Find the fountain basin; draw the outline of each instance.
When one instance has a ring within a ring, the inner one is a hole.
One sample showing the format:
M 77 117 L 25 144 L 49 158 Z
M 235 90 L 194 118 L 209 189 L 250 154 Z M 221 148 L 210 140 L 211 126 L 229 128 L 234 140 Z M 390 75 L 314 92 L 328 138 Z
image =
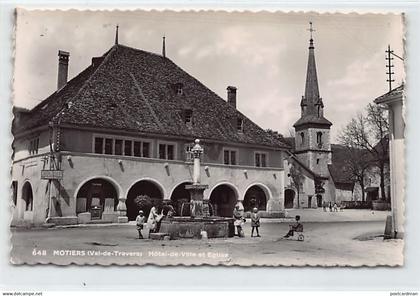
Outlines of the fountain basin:
M 207 231 L 207 238 L 225 238 L 234 236 L 234 224 L 233 226 L 234 218 L 229 218 L 213 216 L 209 217 L 194 218 L 188 217 L 175 217 L 163 219 L 161 223 L 159 232 L 165 233 L 169 234 L 171 239 L 190 238 L 201 239 L 201 231 Z

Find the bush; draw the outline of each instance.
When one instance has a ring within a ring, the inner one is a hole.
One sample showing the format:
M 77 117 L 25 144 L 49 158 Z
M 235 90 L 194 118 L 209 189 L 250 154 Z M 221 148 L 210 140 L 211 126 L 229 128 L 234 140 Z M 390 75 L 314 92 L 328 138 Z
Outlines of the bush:
M 134 202 L 139 210 L 143 210 L 145 216 L 148 217 L 151 209 L 153 205 L 152 199 L 149 196 L 145 195 L 138 195 L 134 200 Z

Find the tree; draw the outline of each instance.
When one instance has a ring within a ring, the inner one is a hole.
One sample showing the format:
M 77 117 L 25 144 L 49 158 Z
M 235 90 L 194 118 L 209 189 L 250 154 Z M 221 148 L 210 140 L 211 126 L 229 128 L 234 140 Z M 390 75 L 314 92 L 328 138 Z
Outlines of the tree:
M 372 165 L 372 161 L 369 153 L 367 150 L 363 149 L 349 147 L 345 147 L 345 158 L 346 156 L 344 171 L 348 174 L 352 181 L 360 184 L 362 193 L 362 201 L 365 201 L 365 181 L 366 175 L 370 166 Z
M 284 136 L 280 133 L 277 131 L 276 131 L 269 129 L 264 130 L 271 136 L 275 139 L 280 141 L 284 141 Z
M 291 179 L 291 185 L 296 189 L 297 195 L 297 206 L 299 209 L 300 205 L 300 193 L 301 189 L 303 186 L 303 184 L 305 177 L 302 172 L 301 169 L 302 168 L 294 163 L 293 162 L 290 168 L 289 175 L 289 176 Z
M 379 168 L 380 176 L 381 199 L 385 201 L 385 165 L 388 160 L 388 143 L 387 138 L 389 131 L 389 125 L 387 117 L 386 110 L 379 106 L 374 104 L 369 104 L 366 108 L 366 115 L 360 113 L 348 123 L 338 136 L 339 142 L 347 147 L 355 149 L 362 149 L 368 152 L 370 161 L 362 155 L 358 155 L 363 158 L 356 162 L 356 168 L 364 167 L 368 162 L 373 163 Z M 353 155 L 357 159 L 357 154 Z

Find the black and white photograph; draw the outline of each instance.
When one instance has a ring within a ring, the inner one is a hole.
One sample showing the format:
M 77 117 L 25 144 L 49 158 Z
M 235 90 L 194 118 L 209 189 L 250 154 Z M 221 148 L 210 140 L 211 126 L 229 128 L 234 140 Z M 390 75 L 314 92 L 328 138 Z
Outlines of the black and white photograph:
M 15 13 L 13 104 L 10 180 L 10 260 L 11 264 L 96 265 L 326 266 L 403 266 L 405 233 L 405 18 L 403 13 L 371 13 L 255 12 L 144 10 L 50 10 L 18 8 Z

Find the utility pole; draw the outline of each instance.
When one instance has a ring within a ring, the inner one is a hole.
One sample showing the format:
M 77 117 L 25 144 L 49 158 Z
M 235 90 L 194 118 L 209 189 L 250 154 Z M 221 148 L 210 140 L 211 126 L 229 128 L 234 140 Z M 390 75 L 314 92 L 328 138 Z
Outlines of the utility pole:
M 388 82 L 389 86 L 389 91 L 393 90 L 392 89 L 392 82 L 396 81 L 393 79 L 392 78 L 393 73 L 394 75 L 393 69 L 394 65 L 392 64 L 392 60 L 395 59 L 391 56 L 393 55 L 393 50 L 391 50 L 390 45 L 388 45 L 388 49 L 385 51 L 387 55 L 385 59 L 387 60 L 387 64 L 386 65 L 387 70 L 386 74 L 388 75 L 388 79 L 386 81 Z

